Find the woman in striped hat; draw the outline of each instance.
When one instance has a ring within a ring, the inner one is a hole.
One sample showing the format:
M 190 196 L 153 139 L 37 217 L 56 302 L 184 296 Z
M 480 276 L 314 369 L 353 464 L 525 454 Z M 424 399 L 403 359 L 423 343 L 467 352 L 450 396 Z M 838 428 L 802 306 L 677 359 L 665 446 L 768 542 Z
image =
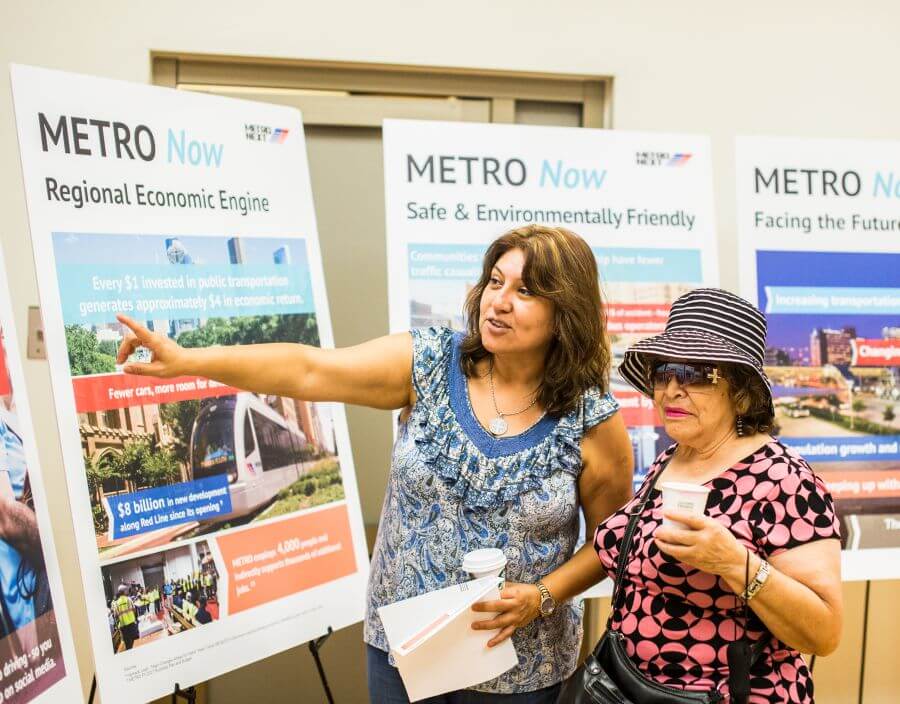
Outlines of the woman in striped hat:
M 720 289 L 697 289 L 680 297 L 673 305 L 663 334 L 640 341 L 627 351 L 619 370 L 622 377 L 653 401 L 674 444 L 657 458 L 635 498 L 599 525 L 593 543 L 608 574 L 615 574 L 625 525 L 648 491 L 647 502 L 639 517 L 610 627 L 622 634 L 625 651 L 646 678 L 682 690 L 729 692 L 730 700 L 751 702 L 813 702 L 813 681 L 800 653 L 828 654 L 838 646 L 842 620 L 839 529 L 830 495 L 805 460 L 772 436 L 774 413 L 770 384 L 763 370 L 766 322 L 761 312 L 742 298 Z M 662 490 L 669 481 L 701 485 L 709 491 L 703 516 L 662 509 Z M 731 642 L 756 645 L 748 679 L 746 671 L 752 656 Z M 662 525 L 664 517 L 683 526 Z

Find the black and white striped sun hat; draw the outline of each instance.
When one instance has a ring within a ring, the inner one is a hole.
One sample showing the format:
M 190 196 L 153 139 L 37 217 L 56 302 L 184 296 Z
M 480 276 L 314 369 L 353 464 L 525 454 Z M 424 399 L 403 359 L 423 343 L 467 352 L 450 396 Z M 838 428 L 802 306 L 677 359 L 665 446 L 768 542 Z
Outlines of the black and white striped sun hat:
M 652 388 L 649 383 L 648 358 L 653 357 L 694 361 L 725 362 L 749 366 L 760 376 L 769 391 L 770 408 L 772 404 L 771 384 L 763 369 L 765 356 L 767 325 L 764 315 L 753 305 L 744 299 L 725 290 L 714 288 L 699 288 L 682 295 L 673 304 L 663 333 L 637 342 L 626 351 L 618 371 L 623 379 L 644 394 L 652 397 Z

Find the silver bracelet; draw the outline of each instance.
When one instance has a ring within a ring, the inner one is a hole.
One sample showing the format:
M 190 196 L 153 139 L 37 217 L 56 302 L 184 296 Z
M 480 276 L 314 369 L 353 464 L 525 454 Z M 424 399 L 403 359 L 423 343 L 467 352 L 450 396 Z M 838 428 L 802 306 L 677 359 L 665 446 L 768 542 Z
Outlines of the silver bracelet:
M 753 579 L 747 585 L 745 590 L 739 597 L 746 602 L 750 600 L 761 590 L 768 578 L 770 573 L 770 565 L 765 559 L 761 559 L 760 565 Z

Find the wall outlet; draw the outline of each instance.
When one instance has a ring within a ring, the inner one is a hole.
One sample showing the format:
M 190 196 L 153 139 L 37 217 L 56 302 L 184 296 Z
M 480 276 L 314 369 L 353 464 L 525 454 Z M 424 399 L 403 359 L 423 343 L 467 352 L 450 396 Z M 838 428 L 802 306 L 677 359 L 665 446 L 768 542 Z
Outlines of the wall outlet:
M 28 311 L 27 359 L 47 359 L 43 323 L 39 306 L 29 306 Z

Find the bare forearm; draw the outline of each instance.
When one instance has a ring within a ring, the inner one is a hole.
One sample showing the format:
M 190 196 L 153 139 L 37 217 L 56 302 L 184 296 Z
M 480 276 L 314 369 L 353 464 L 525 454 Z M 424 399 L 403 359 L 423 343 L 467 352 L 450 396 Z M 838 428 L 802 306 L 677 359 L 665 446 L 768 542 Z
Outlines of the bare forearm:
M 758 615 L 772 635 L 792 647 L 803 652 L 825 655 L 835 650 L 840 637 L 841 617 L 816 592 L 798 581 L 770 566 L 770 574 L 764 586 L 749 603 L 750 608 Z M 730 587 L 738 594 L 745 590 L 745 562 L 734 565 L 723 577 Z M 749 575 L 752 580 L 760 565 L 760 557 L 751 554 Z
M 591 544 L 586 543 L 566 562 L 554 571 L 541 580 L 558 602 L 562 602 L 575 597 L 605 578 L 606 572 Z
M 291 343 L 270 343 L 262 344 L 184 349 L 183 353 L 182 374 L 201 376 L 241 389 L 258 393 L 299 398 L 303 397 L 301 380 L 307 376 L 308 356 L 313 348 L 304 345 Z M 310 401 L 331 400 L 316 398 L 303 398 Z
M 129 328 L 119 348 L 116 359 L 125 373 L 162 378 L 169 378 L 187 375 L 202 376 L 243 390 L 313 401 L 332 401 L 388 409 L 400 409 L 413 402 L 412 373 L 412 336 L 408 333 L 385 336 L 343 349 L 328 349 L 293 343 L 277 343 L 185 349 L 169 338 L 152 331 L 127 316 L 119 315 L 118 320 Z M 140 347 L 150 351 L 150 362 L 128 362 L 129 356 Z

